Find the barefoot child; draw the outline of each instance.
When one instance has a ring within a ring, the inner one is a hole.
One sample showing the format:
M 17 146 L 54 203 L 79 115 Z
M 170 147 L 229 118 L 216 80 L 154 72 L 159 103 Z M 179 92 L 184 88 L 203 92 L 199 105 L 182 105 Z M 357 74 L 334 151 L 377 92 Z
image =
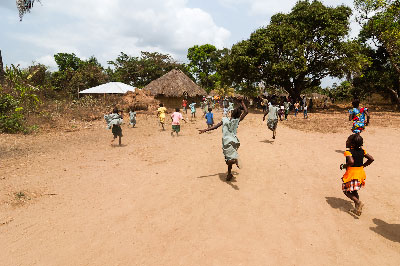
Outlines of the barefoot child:
M 278 122 L 278 115 L 279 109 L 278 107 L 274 105 L 274 101 L 268 108 L 268 111 L 264 113 L 263 121 L 265 121 L 265 118 L 268 114 L 267 124 L 268 128 L 273 132 L 273 137 L 271 138 L 275 139 L 276 135 L 276 131 Z
M 296 101 L 296 103 L 294 105 L 294 113 L 295 117 L 296 117 L 299 110 L 299 107 L 300 105 L 298 101 Z
M 189 106 L 189 107 L 191 110 L 191 118 L 195 118 L 196 116 L 195 117 L 196 112 L 196 108 L 195 107 L 196 103 L 194 102 L 192 102 Z
M 358 191 L 365 185 L 366 173 L 365 175 L 364 167 L 370 165 L 374 160 L 372 156 L 370 155 L 362 148 L 363 144 L 363 138 L 358 134 L 353 134 L 348 137 L 345 147 L 349 149 L 345 151 L 344 155 L 346 158 L 346 164 L 341 164 L 340 167 L 342 169 L 346 168 L 346 172 L 342 178 L 343 183 L 342 185 L 342 189 L 345 195 L 352 200 L 355 204 L 355 210 L 351 211 L 360 217 L 364 205 L 359 199 Z M 368 160 L 364 163 L 363 161 L 364 157 Z
M 242 121 L 248 113 L 247 107 L 245 105 L 242 98 L 241 100 L 241 107 L 234 109 L 231 113 L 231 118 L 223 117 L 221 122 L 212 127 L 205 129 L 199 131 L 200 134 L 216 129 L 222 126 L 222 145 L 223 153 L 225 157 L 226 164 L 228 165 L 228 173 L 226 181 L 231 181 L 233 177 L 232 172 L 231 174 L 232 165 L 236 164 L 238 168 L 240 168 L 239 157 L 237 151 L 240 145 L 239 139 L 237 137 L 237 129 L 240 121 Z M 242 114 L 242 109 L 244 110 Z
M 118 136 L 119 138 L 119 143 L 120 147 L 121 145 L 122 132 L 121 125 L 123 122 L 122 115 L 122 111 L 119 111 L 117 107 L 114 107 L 114 108 L 111 114 L 107 115 L 104 115 L 108 128 L 108 129 L 112 129 L 113 138 L 111 142 L 111 145 Z
M 132 127 L 135 127 L 136 123 L 136 113 L 133 106 L 131 106 L 130 109 L 129 113 L 130 119 L 130 125 L 132 125 Z
M 359 106 L 360 102 L 357 99 L 352 102 L 353 109 L 349 110 L 349 121 L 353 121 L 353 125 L 352 130 L 353 133 L 361 133 L 365 128 L 365 126 L 368 126 L 370 119 L 369 113 L 368 112 L 368 108 L 364 107 L 360 109 Z
M 208 108 L 208 112 L 205 116 L 206 121 L 208 128 L 212 127 L 214 124 L 212 109 L 213 108 Z
M 164 107 L 162 103 L 161 104 L 160 102 L 159 107 L 157 110 L 157 117 L 159 118 L 159 122 L 162 127 L 163 132 L 165 130 L 164 126 L 165 122 L 165 118 L 167 109 Z
M 177 137 L 180 130 L 180 120 L 186 121 L 184 122 L 187 123 L 187 122 L 183 117 L 181 113 L 179 111 L 181 110 L 178 108 L 176 108 L 174 113 L 171 116 L 172 124 L 172 128 L 171 135 L 172 137 L 174 132 L 176 132 Z

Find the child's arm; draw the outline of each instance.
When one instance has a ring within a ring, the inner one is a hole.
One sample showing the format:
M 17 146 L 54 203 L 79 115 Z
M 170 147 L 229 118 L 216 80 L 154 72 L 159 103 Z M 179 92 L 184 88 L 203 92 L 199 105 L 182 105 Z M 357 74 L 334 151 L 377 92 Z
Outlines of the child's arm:
M 221 126 L 222 126 L 222 120 L 221 122 L 215 125 L 214 126 L 207 129 L 199 130 L 199 134 L 205 133 L 205 132 L 217 129 L 218 128 Z
M 354 160 L 352 156 L 346 156 L 346 162 L 347 162 L 346 164 L 342 164 L 341 167 L 341 169 L 351 167 L 353 164 L 354 166 Z
M 371 155 L 367 154 L 365 154 L 364 157 L 368 159 L 367 160 L 363 165 L 363 167 L 366 167 L 370 165 L 374 160 L 374 159 Z
M 243 112 L 240 117 L 240 121 L 242 121 L 248 113 L 248 110 L 244 102 L 243 98 L 241 98 L 241 104 L 243 108 L 244 111 Z
M 268 108 L 264 114 L 263 119 L 263 121 L 265 121 L 265 117 L 268 115 L 269 111 Z

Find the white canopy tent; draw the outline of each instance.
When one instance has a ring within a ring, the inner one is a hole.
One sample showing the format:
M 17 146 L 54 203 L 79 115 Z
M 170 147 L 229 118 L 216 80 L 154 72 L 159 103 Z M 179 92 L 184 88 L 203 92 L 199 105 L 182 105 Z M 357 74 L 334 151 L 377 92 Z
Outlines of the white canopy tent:
M 132 86 L 119 82 L 111 82 L 104 84 L 94 87 L 84 90 L 79 92 L 79 94 L 124 94 L 129 91 L 135 92 L 136 88 Z

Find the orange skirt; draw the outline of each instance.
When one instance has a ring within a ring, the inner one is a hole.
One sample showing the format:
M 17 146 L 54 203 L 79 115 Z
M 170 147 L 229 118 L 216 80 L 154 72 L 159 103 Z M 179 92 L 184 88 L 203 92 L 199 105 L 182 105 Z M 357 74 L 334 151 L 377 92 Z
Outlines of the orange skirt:
M 349 182 L 353 180 L 358 180 L 363 186 L 365 183 L 366 175 L 363 167 L 362 166 L 360 167 L 348 167 L 345 173 L 342 178 L 343 183 L 345 183 Z

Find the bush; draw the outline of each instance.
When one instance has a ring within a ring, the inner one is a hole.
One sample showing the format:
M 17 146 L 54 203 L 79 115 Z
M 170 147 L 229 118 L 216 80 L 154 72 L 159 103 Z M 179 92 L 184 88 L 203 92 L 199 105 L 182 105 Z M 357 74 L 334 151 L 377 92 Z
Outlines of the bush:
M 19 103 L 12 95 L 8 94 L 0 94 L 0 132 L 11 133 L 16 133 L 24 130 L 24 117 L 22 113 L 23 109 L 22 107 L 18 107 Z

